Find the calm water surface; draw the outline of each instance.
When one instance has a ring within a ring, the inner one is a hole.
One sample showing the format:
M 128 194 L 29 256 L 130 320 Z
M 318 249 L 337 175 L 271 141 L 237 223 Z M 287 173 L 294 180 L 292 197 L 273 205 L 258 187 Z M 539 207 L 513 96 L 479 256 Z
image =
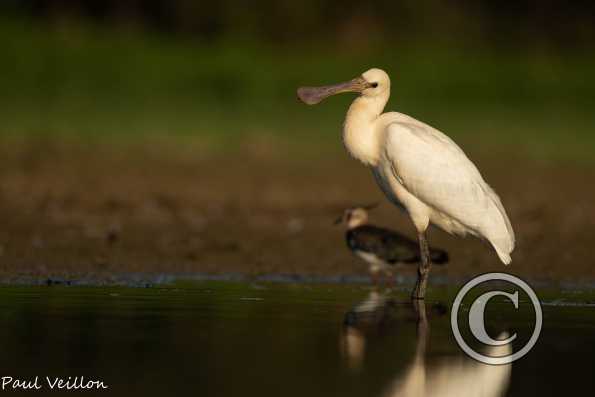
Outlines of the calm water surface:
M 543 293 L 544 328 L 538 343 L 529 355 L 507 367 L 496 367 L 479 364 L 463 355 L 454 340 L 450 327 L 449 309 L 456 289 L 433 290 L 425 308 L 409 304 L 406 291 L 375 291 L 365 286 L 264 284 L 204 282 L 191 284 L 180 284 L 173 288 L 73 287 L 0 287 L 0 375 L 25 380 L 39 378 L 40 390 L 14 392 L 15 396 L 52 394 L 44 377 L 76 377 L 102 381 L 110 389 L 98 391 L 70 391 L 68 395 L 164 396 L 168 395 L 201 396 L 411 396 L 419 394 L 464 396 L 468 395 L 551 396 L 574 392 L 590 395 L 595 388 L 595 309 L 589 300 L 590 292 Z M 489 334 L 513 330 L 519 335 L 515 344 L 526 340 L 532 329 L 532 312 L 514 310 L 509 302 L 494 298 L 486 314 Z

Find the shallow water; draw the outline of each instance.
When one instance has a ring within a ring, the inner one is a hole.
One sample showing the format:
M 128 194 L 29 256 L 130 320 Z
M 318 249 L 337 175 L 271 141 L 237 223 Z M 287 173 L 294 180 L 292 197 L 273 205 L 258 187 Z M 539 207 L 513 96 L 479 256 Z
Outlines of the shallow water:
M 302 396 L 409 396 L 419 392 L 420 382 L 432 390 L 449 391 L 458 396 L 478 395 L 477 386 L 487 395 L 539 395 L 547 396 L 579 391 L 588 392 L 595 389 L 595 309 L 590 292 L 543 291 L 540 295 L 543 301 L 544 325 L 539 341 L 530 353 L 507 369 L 479 364 L 463 355 L 452 336 L 449 312 L 453 289 L 433 290 L 421 318 L 419 309 L 410 304 L 405 291 L 374 291 L 368 286 L 209 282 L 180 283 L 171 288 L 78 287 L 68 286 L 0 287 L 0 367 L 2 376 L 31 380 L 38 376 L 41 387 L 34 395 L 50 394 L 50 389 L 44 377 L 84 376 L 86 380 L 100 380 L 110 389 L 97 391 L 85 390 L 84 395 Z M 528 334 L 531 312 L 513 310 L 508 302 L 495 299 L 486 312 L 490 334 L 512 329 L 519 334 L 518 343 Z

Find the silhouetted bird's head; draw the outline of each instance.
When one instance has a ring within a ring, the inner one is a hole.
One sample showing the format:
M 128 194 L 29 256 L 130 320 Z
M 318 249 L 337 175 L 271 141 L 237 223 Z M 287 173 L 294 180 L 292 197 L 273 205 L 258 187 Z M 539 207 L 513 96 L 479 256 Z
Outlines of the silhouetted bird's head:
M 335 222 L 335 224 L 342 223 L 346 225 L 348 229 L 352 229 L 365 224 L 368 222 L 368 214 L 366 210 L 362 207 L 357 207 L 351 208 L 345 210 L 342 216 L 338 218 Z

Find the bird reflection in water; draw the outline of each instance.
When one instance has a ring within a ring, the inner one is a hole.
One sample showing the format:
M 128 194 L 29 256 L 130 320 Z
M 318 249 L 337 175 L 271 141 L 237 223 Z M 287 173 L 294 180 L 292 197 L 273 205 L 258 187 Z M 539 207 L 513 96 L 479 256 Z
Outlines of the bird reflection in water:
M 414 300 L 410 304 L 415 314 L 417 337 L 414 357 L 404 372 L 399 372 L 385 390 L 381 397 L 490 397 L 503 396 L 508 388 L 511 372 L 511 364 L 503 365 L 489 365 L 478 362 L 465 356 L 448 357 L 432 363 L 430 367 L 426 364 L 426 353 L 430 328 L 425 304 L 423 300 Z M 396 331 L 397 318 L 394 314 L 395 309 L 402 306 L 385 295 L 373 290 L 366 299 L 346 313 L 341 338 L 341 348 L 350 369 L 357 370 L 362 369 L 366 348 L 366 340 L 380 333 Z M 490 347 L 482 353 L 491 356 L 501 356 L 512 354 L 510 345 Z M 430 313 L 446 314 L 446 310 L 444 306 L 432 306 Z
M 380 331 L 386 331 L 394 322 L 388 321 L 390 309 L 394 305 L 394 301 L 388 297 L 387 293 L 380 293 L 376 288 L 369 293 L 368 298 L 358 304 L 345 314 L 343 328 L 340 339 L 340 347 L 350 369 L 357 370 L 361 368 L 365 354 L 367 336 L 374 337 Z

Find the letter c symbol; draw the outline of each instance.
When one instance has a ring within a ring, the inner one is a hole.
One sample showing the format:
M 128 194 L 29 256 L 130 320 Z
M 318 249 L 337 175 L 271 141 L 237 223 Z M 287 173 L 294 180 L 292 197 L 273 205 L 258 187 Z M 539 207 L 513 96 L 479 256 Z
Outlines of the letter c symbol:
M 470 329 L 475 338 L 486 345 L 497 346 L 507 345 L 517 338 L 517 334 L 515 333 L 505 340 L 497 340 L 490 337 L 485 328 L 485 320 L 484 316 L 485 308 L 490 299 L 496 296 L 506 296 L 514 305 L 517 310 L 519 306 L 518 291 L 515 291 L 513 295 L 502 291 L 491 291 L 483 294 L 476 299 L 471 306 L 468 318 Z

